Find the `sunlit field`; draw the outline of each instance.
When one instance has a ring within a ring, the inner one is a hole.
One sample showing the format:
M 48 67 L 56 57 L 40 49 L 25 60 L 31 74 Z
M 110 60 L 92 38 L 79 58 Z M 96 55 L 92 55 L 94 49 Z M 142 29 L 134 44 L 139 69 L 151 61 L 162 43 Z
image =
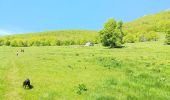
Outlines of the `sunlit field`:
M 22 49 L 18 47 L 12 47 L 0 46 L 0 99 L 3 100 L 46 100 L 62 99 L 65 100 L 108 100 L 137 100 L 166 100 L 170 99 L 170 59 L 170 46 L 164 45 L 160 42 L 146 42 L 144 43 L 126 44 L 124 48 L 120 48 L 110 49 L 103 47 L 100 45 L 95 45 L 94 47 L 72 46 L 61 46 L 39 47 L 30 47 L 22 48 L 26 51 L 23 53 L 19 52 L 19 56 L 16 56 L 16 51 Z M 22 85 L 24 80 L 28 78 L 31 80 L 32 89 L 23 89 Z

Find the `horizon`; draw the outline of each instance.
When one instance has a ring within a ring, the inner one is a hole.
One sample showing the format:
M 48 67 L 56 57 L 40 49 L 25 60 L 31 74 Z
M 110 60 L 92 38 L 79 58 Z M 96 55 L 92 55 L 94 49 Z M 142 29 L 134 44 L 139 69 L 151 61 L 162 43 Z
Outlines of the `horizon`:
M 168 4 L 170 4 L 170 1 L 163 0 L 158 2 L 152 1 L 154 0 L 146 1 L 148 0 L 139 1 L 131 0 L 127 1 L 119 0 L 120 1 L 112 0 L 92 0 L 94 1 L 87 0 L 85 1 L 81 0 L 67 1 L 69 0 L 57 1 L 53 0 L 43 1 L 38 1 L 40 0 L 35 1 L 31 0 L 27 1 L 18 0 L 14 1 L 10 0 L 0 0 L 0 8 L 1 14 L 4 16 L 0 16 L 1 23 L 0 24 L 0 35 L 8 35 L 24 33 L 41 32 L 45 31 L 58 30 L 77 30 L 75 29 L 82 30 L 100 30 L 103 26 L 103 25 L 109 18 L 113 18 L 117 20 L 121 20 L 124 22 L 129 22 L 137 19 L 144 16 L 157 13 L 159 12 L 168 10 L 170 7 Z

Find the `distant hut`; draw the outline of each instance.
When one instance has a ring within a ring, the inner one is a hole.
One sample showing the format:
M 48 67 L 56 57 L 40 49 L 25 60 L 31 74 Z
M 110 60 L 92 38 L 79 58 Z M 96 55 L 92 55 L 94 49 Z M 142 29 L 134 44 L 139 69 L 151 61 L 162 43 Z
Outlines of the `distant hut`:
M 93 46 L 95 45 L 91 42 L 88 42 L 84 45 L 87 46 Z

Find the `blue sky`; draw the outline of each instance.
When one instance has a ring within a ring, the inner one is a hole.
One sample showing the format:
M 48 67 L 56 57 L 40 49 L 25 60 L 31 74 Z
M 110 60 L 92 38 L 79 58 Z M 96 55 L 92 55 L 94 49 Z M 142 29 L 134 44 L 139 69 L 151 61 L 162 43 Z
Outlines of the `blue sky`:
M 35 32 L 52 30 L 75 29 L 84 29 L 97 30 L 101 29 L 104 22 L 109 18 L 114 18 L 117 20 L 122 20 L 126 22 L 136 19 L 145 15 L 156 13 L 170 8 L 170 0 L 0 0 L 0 34 L 3 35 L 5 34 L 20 33 Z

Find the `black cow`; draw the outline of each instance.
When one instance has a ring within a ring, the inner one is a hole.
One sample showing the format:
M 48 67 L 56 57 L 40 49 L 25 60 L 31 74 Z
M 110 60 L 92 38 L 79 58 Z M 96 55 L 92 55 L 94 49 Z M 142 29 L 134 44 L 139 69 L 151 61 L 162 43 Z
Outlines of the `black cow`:
M 21 49 L 21 52 L 24 52 L 24 49 Z
M 31 86 L 30 81 L 31 80 L 27 79 L 23 82 L 23 87 L 26 88 L 28 86 L 29 89 L 31 89 Z
M 18 57 L 19 53 L 18 50 L 16 54 Z

